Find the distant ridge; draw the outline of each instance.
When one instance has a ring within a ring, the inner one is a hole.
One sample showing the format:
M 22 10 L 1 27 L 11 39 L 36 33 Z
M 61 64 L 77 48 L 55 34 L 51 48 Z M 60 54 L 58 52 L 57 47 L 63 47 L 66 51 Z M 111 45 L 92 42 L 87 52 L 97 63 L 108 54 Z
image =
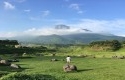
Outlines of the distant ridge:
M 18 38 L 15 37 L 14 39 L 16 39 L 21 42 L 35 43 L 42 44 L 75 44 L 82 43 L 87 44 L 93 41 L 97 41 L 108 40 L 117 40 L 121 41 L 125 40 L 125 37 L 118 36 L 112 35 L 106 35 L 108 34 L 104 35 L 106 34 L 92 33 L 78 33 L 76 34 L 61 35 L 55 35 L 57 34 L 50 35 L 46 35 L 42 36 L 44 35 L 31 37 L 30 35 L 30 38 L 26 37 Z

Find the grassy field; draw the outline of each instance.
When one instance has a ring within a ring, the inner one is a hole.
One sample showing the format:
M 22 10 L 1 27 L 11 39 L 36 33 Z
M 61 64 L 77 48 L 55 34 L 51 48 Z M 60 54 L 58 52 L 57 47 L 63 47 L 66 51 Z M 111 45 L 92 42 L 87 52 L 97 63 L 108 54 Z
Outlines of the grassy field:
M 48 75 L 48 79 L 37 79 L 40 80 L 125 80 L 125 61 L 124 59 L 120 59 L 104 58 L 89 58 L 91 57 L 85 58 L 76 57 L 72 57 L 71 56 L 72 60 L 71 64 L 76 65 L 78 69 L 78 71 L 76 72 L 67 72 L 69 73 L 64 72 L 62 67 L 66 64 L 66 62 L 62 60 L 65 59 L 65 56 L 58 56 L 54 57 L 50 56 L 43 56 L 39 57 L 23 58 L 18 59 L 21 61 L 15 63 L 18 64 L 23 68 L 21 69 L 11 69 L 10 67 L 6 66 L 0 66 L 0 70 L 1 80 L 2 80 L 2 78 L 7 76 L 11 74 L 15 74 L 19 73 L 24 74 L 39 74 Z M 55 58 L 59 60 L 54 62 L 50 61 L 53 58 Z

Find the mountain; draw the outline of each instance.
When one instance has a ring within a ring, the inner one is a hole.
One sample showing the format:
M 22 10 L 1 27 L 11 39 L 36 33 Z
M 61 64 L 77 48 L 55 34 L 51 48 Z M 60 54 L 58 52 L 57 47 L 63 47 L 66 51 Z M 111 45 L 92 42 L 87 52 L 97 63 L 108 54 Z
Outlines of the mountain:
M 41 36 L 37 36 L 35 37 L 31 40 L 30 41 L 34 43 L 50 44 L 70 44 L 85 43 L 89 43 L 93 41 L 97 41 L 108 40 L 117 40 L 121 41 L 125 40 L 125 37 L 118 36 L 112 35 L 108 34 L 110 35 L 105 34 L 91 33 L 76 33 L 78 34 L 74 34 L 62 35 L 55 35 L 57 34 L 51 35 Z
M 93 33 L 81 33 L 77 34 L 73 34 L 67 35 L 63 35 L 63 37 L 70 39 L 72 39 L 76 41 L 77 42 L 85 43 L 89 43 L 93 41 L 97 41 L 108 40 L 119 40 L 120 41 L 125 40 L 125 37 L 123 37 L 112 35 L 108 34 L 110 35 L 105 34 Z
M 57 35 L 53 34 L 55 35 L 42 36 L 39 36 L 35 38 L 34 37 L 34 41 L 38 42 L 37 43 L 50 44 L 68 44 L 73 43 L 73 41 L 63 37 L 64 36 Z
M 101 33 L 103 34 L 99 33 L 77 33 L 75 34 L 60 35 L 52 34 L 54 35 L 48 35 L 34 36 L 24 36 L 9 38 L 7 39 L 15 39 L 19 41 L 20 42 L 26 43 L 30 43 L 45 44 L 73 44 L 82 43 L 86 44 L 91 42 L 94 41 L 110 40 L 117 40 L 121 41 L 125 40 L 125 37 L 117 36 L 109 34 L 107 34 Z
M 57 25 L 56 24 L 55 29 L 70 29 L 70 26 L 65 25 L 63 24 L 59 24 L 61 25 Z

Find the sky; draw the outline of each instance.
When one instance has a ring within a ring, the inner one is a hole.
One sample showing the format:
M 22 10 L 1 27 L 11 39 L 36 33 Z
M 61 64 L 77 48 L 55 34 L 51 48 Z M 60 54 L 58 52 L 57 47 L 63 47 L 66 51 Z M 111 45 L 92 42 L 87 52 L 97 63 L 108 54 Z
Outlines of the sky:
M 90 32 L 99 33 L 108 33 L 120 36 L 125 36 L 125 8 L 125 0 L 0 0 L 0 37 L 10 37 L 26 35 L 43 35 L 58 34 L 62 35 L 64 34 L 85 32 L 87 31 L 80 31 L 86 29 L 92 31 Z M 71 27 L 69 28 L 71 29 L 63 30 L 56 30 L 54 27 L 57 25 L 61 25 L 59 24 L 63 24 Z

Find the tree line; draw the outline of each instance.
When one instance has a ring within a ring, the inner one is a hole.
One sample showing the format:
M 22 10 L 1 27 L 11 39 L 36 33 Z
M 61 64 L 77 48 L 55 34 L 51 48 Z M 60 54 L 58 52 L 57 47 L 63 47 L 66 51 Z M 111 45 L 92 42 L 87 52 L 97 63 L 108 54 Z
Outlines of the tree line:
M 47 52 L 45 51 L 49 52 L 54 51 L 56 51 L 52 49 L 48 49 L 48 48 L 43 46 L 37 47 L 33 47 L 21 46 L 20 44 L 20 47 L 16 48 L 15 45 L 19 45 L 18 41 L 16 40 L 0 40 L 0 54 L 11 54 L 20 53 L 18 54 L 27 53 L 32 53 L 43 52 Z
M 89 44 L 90 47 L 93 48 L 102 48 L 104 50 L 111 50 L 115 51 L 120 49 L 122 47 L 122 43 L 117 40 L 107 40 L 105 41 L 94 41 Z

